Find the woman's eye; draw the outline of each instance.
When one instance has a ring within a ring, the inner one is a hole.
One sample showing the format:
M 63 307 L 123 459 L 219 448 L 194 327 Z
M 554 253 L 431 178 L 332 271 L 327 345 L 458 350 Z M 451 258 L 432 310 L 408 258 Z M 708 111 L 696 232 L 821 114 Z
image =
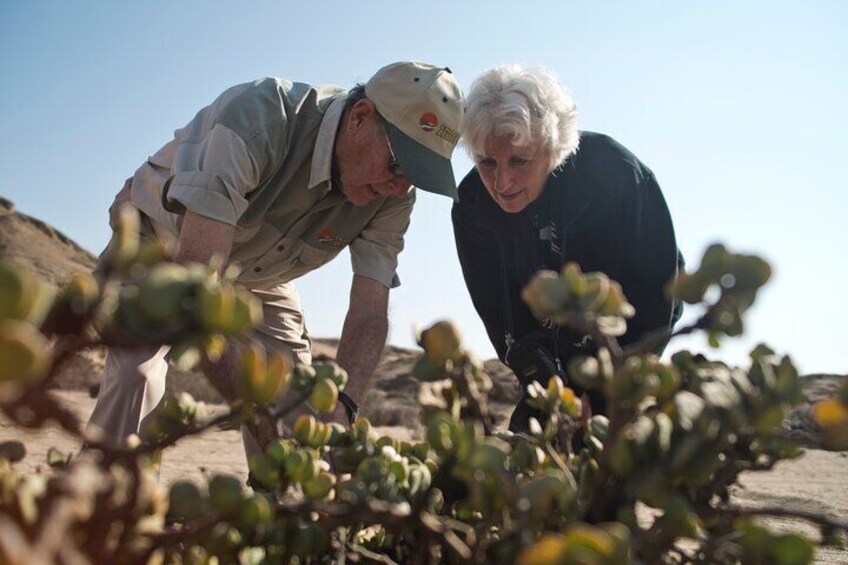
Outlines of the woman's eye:
M 486 168 L 491 168 L 495 166 L 495 160 L 490 158 L 485 158 L 478 160 L 478 164 Z
M 510 161 L 510 165 L 515 166 L 523 166 L 527 164 L 528 160 L 523 158 L 517 157 L 511 157 L 509 163 Z

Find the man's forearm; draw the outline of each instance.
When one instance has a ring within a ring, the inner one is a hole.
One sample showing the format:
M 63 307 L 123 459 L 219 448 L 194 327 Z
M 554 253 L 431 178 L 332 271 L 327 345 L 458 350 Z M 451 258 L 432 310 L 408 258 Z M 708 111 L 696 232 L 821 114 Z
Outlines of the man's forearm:
M 385 314 L 357 315 L 349 313 L 345 321 L 336 357 L 338 363 L 347 371 L 349 379 L 344 391 L 359 404 L 364 400 L 372 375 L 378 363 L 386 341 L 388 330 L 388 320 Z
M 208 264 L 213 257 L 217 257 L 221 262 L 221 270 L 225 267 L 231 250 L 234 233 L 234 227 L 188 211 L 184 215 L 179 240 L 179 245 L 175 261 L 182 264 L 191 263 Z M 239 352 L 240 348 L 236 343 L 231 343 L 223 357 L 215 363 L 208 363 L 204 368 L 207 378 L 229 403 L 238 399 L 236 376 L 236 369 L 240 356 Z
M 235 230 L 233 226 L 187 211 L 184 216 L 179 239 L 179 244 L 176 261 L 183 264 L 192 262 L 206 264 L 214 257 L 218 257 L 222 264 L 222 270 L 228 260 L 232 245 Z

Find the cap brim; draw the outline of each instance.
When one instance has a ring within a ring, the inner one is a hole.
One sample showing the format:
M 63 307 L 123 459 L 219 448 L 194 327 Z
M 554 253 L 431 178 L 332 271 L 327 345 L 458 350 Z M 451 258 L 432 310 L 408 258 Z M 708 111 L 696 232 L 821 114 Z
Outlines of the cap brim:
M 438 194 L 449 196 L 458 201 L 458 192 L 450 159 L 445 158 L 432 151 L 403 133 L 391 123 L 387 123 L 386 127 L 394 153 L 400 165 L 403 175 L 415 186 L 421 189 Z

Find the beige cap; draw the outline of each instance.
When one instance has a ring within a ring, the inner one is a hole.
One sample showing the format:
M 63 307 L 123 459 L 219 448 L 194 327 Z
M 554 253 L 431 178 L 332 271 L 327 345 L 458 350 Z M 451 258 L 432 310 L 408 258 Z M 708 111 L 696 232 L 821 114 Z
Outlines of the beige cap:
M 463 98 L 461 90 L 450 69 L 446 67 L 436 67 L 422 62 L 397 62 L 381 68 L 365 85 L 366 96 L 374 103 L 378 111 L 389 124 L 387 130 L 393 150 L 405 177 L 414 185 L 425 190 L 458 198 L 456 183 L 450 160 L 460 136 L 460 123 L 463 110 Z

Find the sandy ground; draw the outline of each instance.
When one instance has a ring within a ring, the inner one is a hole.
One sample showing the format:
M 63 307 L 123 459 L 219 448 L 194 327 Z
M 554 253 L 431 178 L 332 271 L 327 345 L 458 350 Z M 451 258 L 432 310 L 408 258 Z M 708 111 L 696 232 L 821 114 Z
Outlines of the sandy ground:
M 818 449 L 808 449 L 800 459 L 782 463 L 770 472 L 745 474 L 734 493 L 734 500 L 748 507 L 777 507 L 819 512 L 841 519 L 848 517 L 848 452 L 831 452 Z M 206 477 L 224 473 L 246 478 L 247 472 L 239 433 L 235 431 L 211 431 L 199 436 L 185 439 L 165 452 L 161 470 L 161 482 L 166 485 L 178 480 L 190 480 L 200 482 Z M 14 439 L 24 442 L 28 451 L 26 458 L 17 464 L 20 469 L 33 472 L 46 468 L 46 455 L 49 448 L 54 447 L 65 453 L 72 453 L 80 447 L 75 440 L 54 427 L 47 427 L 37 430 L 23 430 L 0 418 L 0 442 Z M 57 391 L 57 395 L 84 421 L 93 409 L 93 401 L 86 393 L 74 391 Z M 848 551 L 826 548 L 817 551 L 816 563 L 835 564 L 848 564 Z M 780 529 L 799 531 L 813 537 L 818 534 L 814 528 L 794 522 L 775 520 L 770 523 Z M 406 438 L 415 434 L 413 430 L 400 426 L 384 426 L 376 428 L 380 434 Z M 210 406 L 211 412 L 221 407 Z

